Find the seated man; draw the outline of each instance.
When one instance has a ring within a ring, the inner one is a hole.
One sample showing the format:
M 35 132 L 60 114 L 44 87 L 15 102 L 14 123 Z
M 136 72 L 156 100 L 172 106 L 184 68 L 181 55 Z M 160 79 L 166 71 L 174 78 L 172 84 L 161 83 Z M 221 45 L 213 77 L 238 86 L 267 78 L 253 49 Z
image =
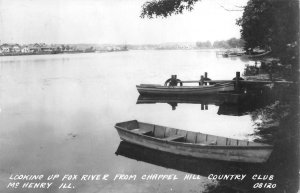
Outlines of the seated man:
M 177 75 L 172 75 L 170 79 L 169 79 L 165 82 L 165 86 L 177 86 L 178 84 L 179 82 L 181 87 L 182 85 L 182 83 L 180 81 L 182 80 L 178 79 L 177 80 Z

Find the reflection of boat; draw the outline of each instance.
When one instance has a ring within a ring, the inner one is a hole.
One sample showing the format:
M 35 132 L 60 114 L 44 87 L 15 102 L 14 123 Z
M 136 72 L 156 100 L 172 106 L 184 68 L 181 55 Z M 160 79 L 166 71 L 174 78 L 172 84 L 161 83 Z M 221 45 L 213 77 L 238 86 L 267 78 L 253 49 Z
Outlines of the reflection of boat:
M 214 105 L 219 106 L 218 115 L 226 115 L 239 116 L 247 114 L 257 108 L 259 108 L 269 104 L 270 100 L 266 101 L 261 93 L 243 93 L 225 92 L 209 95 L 191 96 L 185 97 L 187 96 L 169 96 L 157 95 L 153 96 L 147 95 L 139 95 L 136 104 L 149 104 L 164 103 L 168 104 L 172 106 L 172 110 L 175 110 L 178 104 L 201 104 L 201 110 L 207 110 L 209 105 Z
M 141 161 L 163 167 L 173 169 L 180 171 L 186 172 L 203 176 L 207 176 L 212 173 L 218 173 L 222 174 L 231 173 L 241 173 L 241 169 L 244 172 L 248 169 L 254 168 L 258 169 L 264 164 L 248 163 L 243 163 L 229 162 L 217 160 L 212 160 L 189 157 L 178 155 L 161 151 L 140 146 L 133 144 L 127 142 L 121 141 L 117 150 L 115 153 L 116 155 L 120 155 L 128 158 L 138 160 L 136 161 Z M 249 171 L 246 171 L 248 173 Z
M 183 96 L 169 96 L 157 95 L 153 96 L 145 95 L 139 95 L 138 99 L 137 100 L 137 104 L 145 104 L 164 103 L 178 103 L 197 104 L 217 104 L 221 103 L 221 99 L 220 101 L 218 95 L 211 95 L 191 96 L 187 97 Z
M 165 86 L 154 84 L 144 84 L 138 85 L 136 86 L 139 93 L 142 95 L 148 94 L 149 95 L 159 95 L 157 94 L 164 95 L 195 95 L 208 94 L 217 93 L 221 91 L 233 91 L 234 89 L 234 83 L 229 82 L 231 83 L 218 83 L 213 85 L 209 85 L 189 86 Z
M 236 92 L 220 92 L 217 94 L 213 94 L 197 96 L 189 96 L 187 97 L 183 95 L 181 96 L 175 96 L 153 95 L 139 95 L 139 96 L 137 100 L 137 104 L 141 104 L 162 103 L 179 103 L 198 104 L 204 104 L 208 105 L 209 104 L 220 105 L 224 103 L 234 104 L 238 104 L 245 101 L 250 99 L 256 96 L 258 96 L 258 94 L 235 93 Z
M 139 96 L 136 103 L 139 104 L 149 104 L 162 103 L 166 103 L 172 106 L 172 109 L 175 110 L 178 104 L 178 103 L 195 104 L 201 104 L 201 109 L 204 110 L 204 109 L 207 110 L 209 104 L 214 104 L 216 105 L 220 103 L 221 102 L 218 97 L 217 95 L 211 95 L 191 96 L 187 97 L 183 96 L 170 96 L 156 95 L 152 96 L 146 95 L 139 95 Z
M 150 148 L 156 149 L 167 152 L 187 156 L 220 160 L 240 162 L 252 162 L 256 163 L 265 162 L 269 157 L 272 151 L 272 146 L 270 145 L 246 141 L 211 135 L 195 132 L 177 129 L 140 122 L 135 120 L 115 124 L 117 130 L 121 139 L 125 141 Z

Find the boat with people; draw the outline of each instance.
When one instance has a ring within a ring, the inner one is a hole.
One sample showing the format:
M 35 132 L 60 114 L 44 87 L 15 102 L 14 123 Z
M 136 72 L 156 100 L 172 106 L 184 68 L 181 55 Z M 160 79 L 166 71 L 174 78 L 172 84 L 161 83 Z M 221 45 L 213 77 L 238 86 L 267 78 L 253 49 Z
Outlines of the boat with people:
M 230 82 L 228 83 L 219 83 L 211 85 L 188 86 L 166 86 L 155 84 L 144 84 L 138 85 L 136 86 L 138 91 L 141 95 L 159 95 L 157 94 L 164 95 L 195 95 L 208 94 L 217 93 L 223 91 L 233 91 L 234 89 L 234 83 Z
M 189 131 L 151 124 L 137 121 L 138 120 L 130 120 L 132 121 L 121 122 L 116 124 L 115 127 L 121 139 L 127 142 L 149 148 L 184 156 L 193 157 L 236 162 L 259 163 L 266 162 L 273 151 L 273 146 L 271 145 L 224 137 L 206 134 L 198 132 Z
M 252 87 L 256 85 L 260 86 L 273 83 L 280 84 L 295 84 L 291 81 L 281 80 L 245 80 L 240 77 L 240 72 L 236 72 L 236 76 L 231 80 L 212 80 L 207 77 L 207 73 L 205 71 L 205 76 L 201 76 L 200 80 L 193 80 L 181 81 L 179 78 L 178 80 L 176 75 L 172 75 L 171 78 L 166 81 L 164 85 L 156 84 L 145 84 L 135 85 L 140 95 L 146 95 L 177 96 L 190 96 L 194 95 L 195 96 L 211 94 L 219 94 L 229 92 L 231 91 L 240 92 L 242 87 Z M 197 85 L 193 86 L 187 85 L 189 86 L 183 85 L 188 83 L 196 83 Z

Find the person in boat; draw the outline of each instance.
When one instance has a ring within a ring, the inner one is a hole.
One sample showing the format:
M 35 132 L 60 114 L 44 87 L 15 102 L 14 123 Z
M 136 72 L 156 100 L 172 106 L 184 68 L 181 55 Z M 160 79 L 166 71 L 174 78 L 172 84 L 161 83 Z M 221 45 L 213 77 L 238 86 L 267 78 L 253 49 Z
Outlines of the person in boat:
M 211 81 L 211 79 L 206 76 L 205 77 L 203 76 L 202 75 L 199 83 L 199 86 L 205 85 L 209 84 L 207 85 L 211 85 L 211 83 L 204 82 L 207 81 Z
M 181 87 L 182 85 L 182 83 L 180 79 L 177 79 L 177 75 L 172 75 L 170 79 L 166 80 L 165 85 L 166 86 L 177 86 L 179 83 Z

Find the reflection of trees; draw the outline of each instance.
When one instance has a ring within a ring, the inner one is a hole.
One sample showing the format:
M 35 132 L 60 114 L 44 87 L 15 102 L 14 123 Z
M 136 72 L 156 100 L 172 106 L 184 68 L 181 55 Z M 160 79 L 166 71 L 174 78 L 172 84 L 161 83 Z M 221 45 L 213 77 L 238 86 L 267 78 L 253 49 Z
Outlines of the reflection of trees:
M 290 110 L 289 105 L 283 103 L 277 100 L 273 104 L 266 106 L 267 107 L 257 109 L 251 112 L 251 118 L 256 128 L 255 127 L 255 132 L 253 135 L 258 137 L 261 139 L 257 139 L 257 141 L 264 142 L 273 143 L 276 137 L 276 136 L 281 128 L 280 129 L 280 124 L 283 120 L 285 118 L 290 115 Z

